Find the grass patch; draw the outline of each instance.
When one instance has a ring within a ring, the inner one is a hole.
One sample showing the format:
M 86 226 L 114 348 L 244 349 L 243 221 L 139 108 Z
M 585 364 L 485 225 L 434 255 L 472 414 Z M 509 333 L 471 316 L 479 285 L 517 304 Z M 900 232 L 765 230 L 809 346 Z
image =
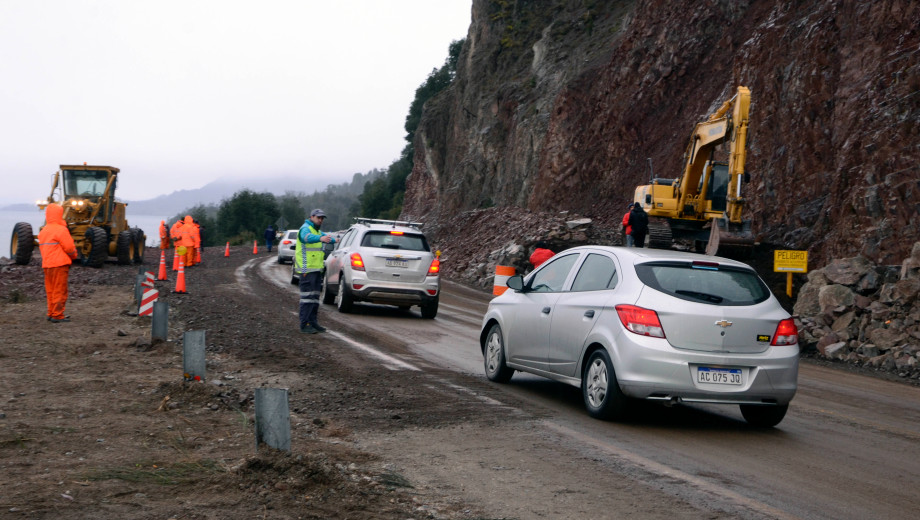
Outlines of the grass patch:
M 148 462 L 136 463 L 132 468 L 108 468 L 96 469 L 84 474 L 84 478 L 91 481 L 112 480 L 120 480 L 134 483 L 164 485 L 175 485 L 191 483 L 207 476 L 225 472 L 225 469 L 214 460 L 207 459 L 196 462 L 183 462 L 170 465 L 161 465 Z

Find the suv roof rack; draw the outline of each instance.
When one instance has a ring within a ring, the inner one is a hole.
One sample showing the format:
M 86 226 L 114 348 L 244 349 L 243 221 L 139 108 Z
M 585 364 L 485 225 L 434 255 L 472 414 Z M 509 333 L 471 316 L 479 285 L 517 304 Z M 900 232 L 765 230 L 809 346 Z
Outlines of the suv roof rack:
M 359 224 L 377 224 L 390 225 L 393 227 L 399 226 L 412 227 L 420 230 L 424 224 L 420 222 L 400 221 L 376 219 L 369 218 L 355 217 L 355 222 Z

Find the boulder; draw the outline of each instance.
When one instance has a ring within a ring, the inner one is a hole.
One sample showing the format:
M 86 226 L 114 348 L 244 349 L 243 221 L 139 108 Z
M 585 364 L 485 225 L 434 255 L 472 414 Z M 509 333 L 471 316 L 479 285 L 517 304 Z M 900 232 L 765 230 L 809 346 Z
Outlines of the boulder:
M 839 307 L 850 307 L 854 305 L 855 301 L 855 293 L 849 288 L 839 283 L 820 287 L 818 295 L 818 305 L 822 311 Z
M 836 343 L 831 344 L 825 347 L 824 354 L 827 358 L 834 359 L 843 358 L 847 353 L 846 348 L 847 344 L 844 340 Z
M 913 246 L 909 257 L 906 258 L 902 263 L 900 275 L 900 279 L 920 279 L 920 242 L 916 242 Z
M 887 351 L 903 343 L 907 340 L 907 335 L 899 330 L 887 328 L 875 328 L 867 330 L 866 337 L 870 342 L 877 346 L 880 351 Z
M 838 259 L 833 261 L 824 268 L 824 275 L 831 283 L 851 286 L 855 285 L 870 272 L 874 273 L 874 266 L 867 258 L 860 256 L 850 258 Z
M 898 281 L 894 284 L 893 295 L 897 303 L 907 307 L 917 298 L 918 293 L 920 293 L 920 278 L 907 278 Z
M 808 281 L 799 290 L 796 301 L 793 308 L 793 313 L 798 316 L 809 317 L 814 316 L 821 312 L 821 308 L 818 301 L 819 292 L 823 284 Z

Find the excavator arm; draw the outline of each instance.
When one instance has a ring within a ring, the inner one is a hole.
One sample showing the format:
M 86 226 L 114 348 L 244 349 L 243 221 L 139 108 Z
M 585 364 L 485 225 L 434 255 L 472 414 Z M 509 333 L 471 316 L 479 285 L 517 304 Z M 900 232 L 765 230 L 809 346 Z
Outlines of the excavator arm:
M 729 157 L 729 181 L 727 190 L 727 205 L 725 212 L 731 222 L 740 222 L 743 203 L 740 191 L 746 155 L 746 142 L 750 101 L 750 91 L 747 87 L 739 86 L 736 94 L 724 103 L 704 121 L 697 123 L 693 131 L 685 154 L 686 162 L 683 174 L 678 184 L 679 201 L 678 210 L 682 216 L 701 216 L 708 211 L 712 212 L 716 209 L 706 207 L 705 187 L 709 185 L 712 172 L 712 156 L 715 148 L 728 140 L 730 144 Z

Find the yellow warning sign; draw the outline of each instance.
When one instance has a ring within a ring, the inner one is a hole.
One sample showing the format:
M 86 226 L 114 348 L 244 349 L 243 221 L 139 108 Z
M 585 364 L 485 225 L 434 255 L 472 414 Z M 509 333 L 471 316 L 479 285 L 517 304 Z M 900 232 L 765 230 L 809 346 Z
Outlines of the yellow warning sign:
M 774 250 L 774 272 L 803 273 L 807 273 L 807 263 L 808 255 L 807 251 L 793 250 Z

